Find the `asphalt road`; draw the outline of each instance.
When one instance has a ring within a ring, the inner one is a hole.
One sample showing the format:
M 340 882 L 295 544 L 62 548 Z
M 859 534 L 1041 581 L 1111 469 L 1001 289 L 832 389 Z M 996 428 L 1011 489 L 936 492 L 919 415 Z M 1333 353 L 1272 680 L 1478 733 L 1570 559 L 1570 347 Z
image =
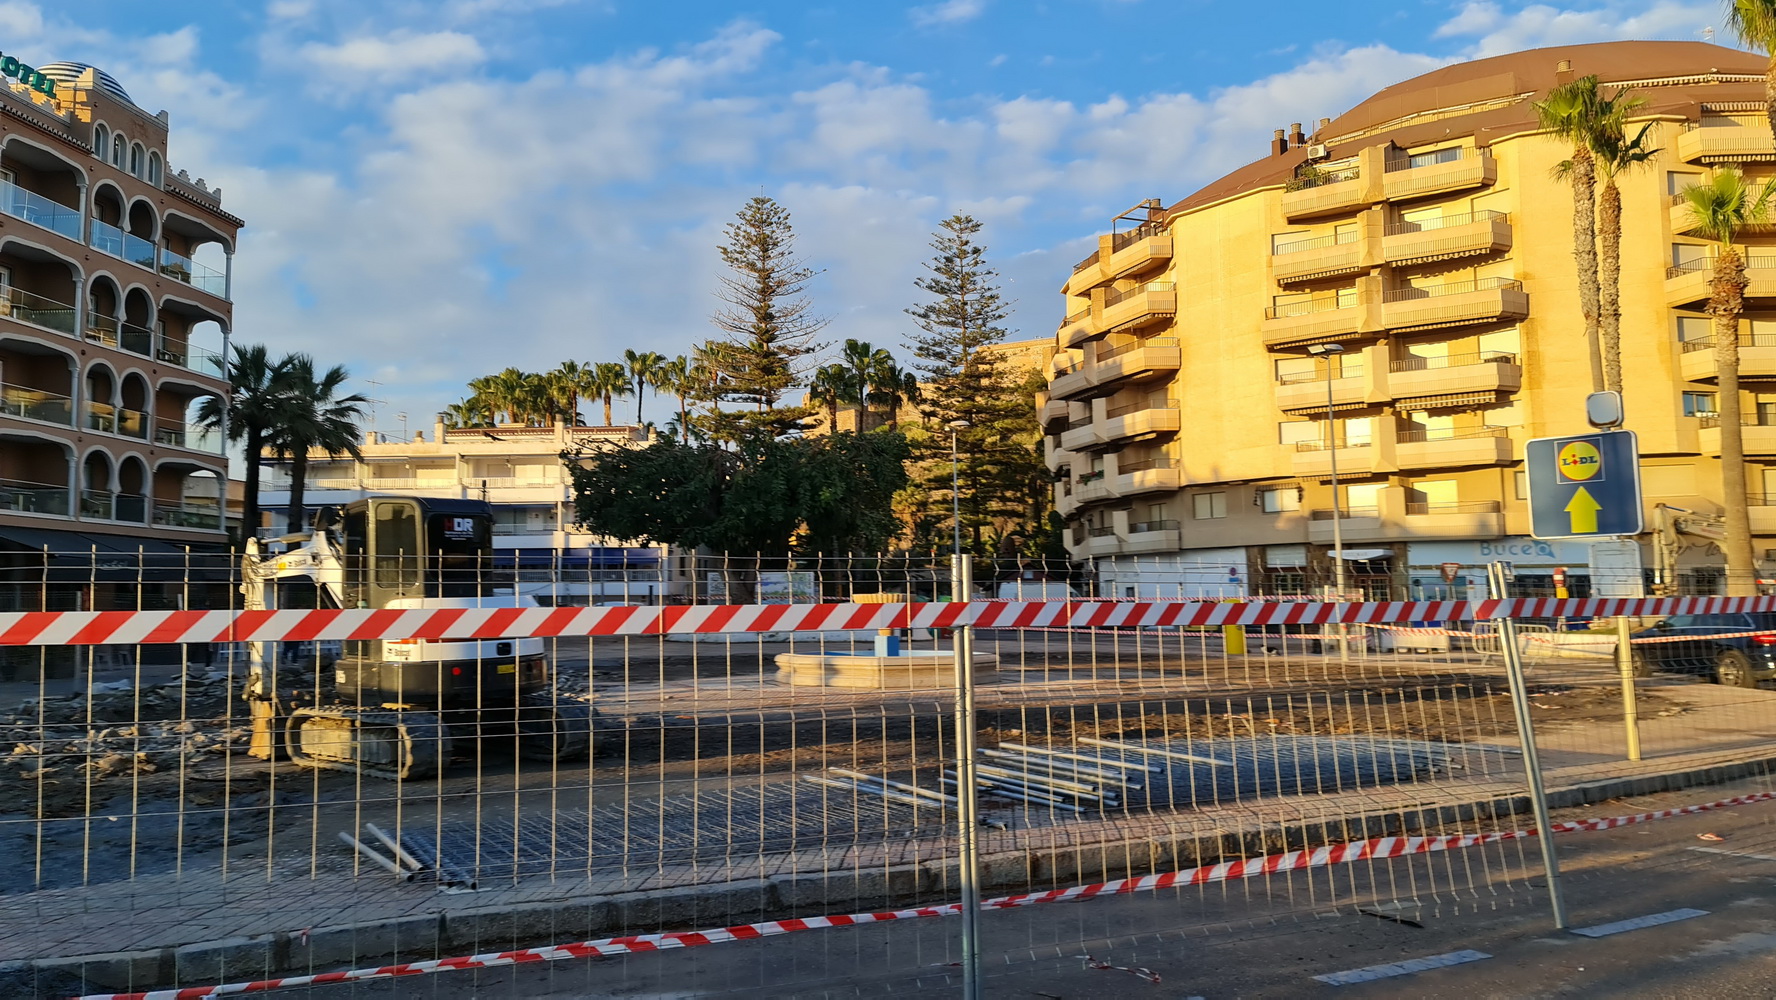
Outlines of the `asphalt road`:
M 1398 997 L 1762 997 L 1776 995 L 1776 804 L 1765 802 L 1609 831 L 1559 838 L 1571 927 L 1586 927 L 1685 908 L 1709 911 L 1702 916 L 1592 940 L 1553 929 L 1533 845 L 1488 848 L 1238 883 L 985 913 L 982 921 L 986 996 L 1058 1000 L 1283 996 Z M 600 960 L 575 960 L 298 990 L 303 997 L 817 997 L 959 995 L 956 918 L 804 932 L 778 938 Z M 1313 976 L 1474 949 L 1489 959 L 1357 985 L 1330 986 Z M 1762 780 L 1621 801 L 1576 811 L 1566 818 L 1625 814 L 1766 790 Z M 1156 983 L 1129 969 L 1155 972 Z

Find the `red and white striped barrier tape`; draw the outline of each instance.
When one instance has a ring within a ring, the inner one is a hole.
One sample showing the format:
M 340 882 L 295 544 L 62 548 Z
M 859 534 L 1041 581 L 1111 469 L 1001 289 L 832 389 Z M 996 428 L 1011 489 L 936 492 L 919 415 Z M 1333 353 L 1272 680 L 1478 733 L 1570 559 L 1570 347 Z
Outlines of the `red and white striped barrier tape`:
M 609 938 L 493 953 L 247 982 L 136 993 L 89 995 L 78 1000 L 186 1000 L 290 988 L 538 962 L 648 952 L 776 936 L 801 931 L 899 920 L 959 915 L 961 903 L 881 912 L 770 921 L 703 930 Z M 1426 837 L 1385 837 L 1075 887 L 985 899 L 982 909 L 1005 909 L 1186 886 L 1209 884 L 1318 867 L 1439 852 L 1533 837 L 1535 829 Z M 1776 792 L 1761 792 L 1701 804 L 1618 817 L 1553 823 L 1554 833 L 1598 831 L 1774 799 Z
M 73 645 L 213 642 L 402 639 L 453 641 L 500 638 L 836 631 L 972 626 L 990 629 L 1136 627 L 1207 627 L 1229 625 L 1387 624 L 1426 621 L 1474 621 L 1501 618 L 1607 617 L 1776 611 L 1776 597 L 1749 598 L 1529 599 L 1344 603 L 1274 602 L 1083 602 L 1079 601 L 865 604 L 347 610 L 73 611 L 0 613 L 0 645 Z

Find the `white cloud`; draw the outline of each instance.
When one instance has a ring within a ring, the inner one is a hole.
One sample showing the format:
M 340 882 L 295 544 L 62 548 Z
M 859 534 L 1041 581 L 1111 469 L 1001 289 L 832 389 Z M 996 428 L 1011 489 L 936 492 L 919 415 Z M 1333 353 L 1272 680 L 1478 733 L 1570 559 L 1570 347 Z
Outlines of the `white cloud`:
M 1634 2 L 1630 0 L 1613 0 L 1583 8 L 1565 8 L 1533 3 L 1509 13 L 1488 0 L 1471 0 L 1435 31 L 1437 37 L 1474 38 L 1465 54 L 1471 58 L 1480 58 L 1544 46 L 1623 39 L 1700 39 L 1704 28 L 1720 24 L 1721 6 L 1712 0 Z M 1733 44 L 1721 34 L 1716 41 Z
M 985 12 L 986 0 L 942 0 L 942 2 L 911 8 L 909 16 L 915 25 L 921 27 L 937 27 L 965 23 L 981 16 Z
M 486 54 L 474 36 L 452 31 L 421 33 L 398 31 L 382 37 L 361 36 L 333 44 L 309 42 L 299 50 L 302 60 L 313 66 L 330 85 L 347 86 L 345 75 L 367 81 L 395 81 L 440 71 L 472 69 L 486 59 Z

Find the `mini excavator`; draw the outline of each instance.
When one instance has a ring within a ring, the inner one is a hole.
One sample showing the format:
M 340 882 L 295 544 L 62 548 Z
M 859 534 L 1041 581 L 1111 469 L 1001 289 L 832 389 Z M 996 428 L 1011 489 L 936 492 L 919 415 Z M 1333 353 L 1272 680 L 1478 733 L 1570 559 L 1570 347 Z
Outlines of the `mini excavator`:
M 593 748 L 593 713 L 589 705 L 556 696 L 542 638 L 454 641 L 407 639 L 346 640 L 330 668 L 316 655 L 314 679 L 303 688 L 278 685 L 281 643 L 251 642 L 247 694 L 252 716 L 251 754 L 267 760 L 286 755 L 299 766 L 347 771 L 393 781 L 437 776 L 448 764 L 453 745 L 469 740 L 514 747 L 521 758 L 556 760 L 588 756 Z M 492 567 L 492 509 L 485 501 L 375 496 L 317 512 L 311 532 L 288 535 L 262 546 L 256 538 L 246 542 L 241 586 L 247 610 L 278 609 L 281 596 L 301 605 L 347 609 L 469 609 L 534 605 L 534 599 L 499 585 Z

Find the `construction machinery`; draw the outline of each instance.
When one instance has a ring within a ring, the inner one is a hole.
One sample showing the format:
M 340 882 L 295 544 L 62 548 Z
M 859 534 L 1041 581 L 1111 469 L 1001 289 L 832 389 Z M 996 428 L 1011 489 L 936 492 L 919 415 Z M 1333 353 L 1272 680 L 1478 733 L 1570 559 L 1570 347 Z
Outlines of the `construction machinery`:
M 396 781 L 437 775 L 448 764 L 453 746 L 467 740 L 514 747 L 521 757 L 553 760 L 587 756 L 592 750 L 593 713 L 589 705 L 556 695 L 541 638 L 456 641 L 405 639 L 346 640 L 330 665 L 316 651 L 312 680 L 301 666 L 284 668 L 298 683 L 279 685 L 285 643 L 251 643 L 247 693 L 253 724 L 250 753 L 266 760 L 285 755 L 300 766 L 343 770 Z M 246 543 L 241 586 L 248 610 L 294 606 L 400 610 L 534 607 L 534 598 L 518 594 L 492 570 L 492 510 L 485 501 L 377 496 L 317 512 L 311 532 L 288 535 L 261 546 L 255 538 Z

